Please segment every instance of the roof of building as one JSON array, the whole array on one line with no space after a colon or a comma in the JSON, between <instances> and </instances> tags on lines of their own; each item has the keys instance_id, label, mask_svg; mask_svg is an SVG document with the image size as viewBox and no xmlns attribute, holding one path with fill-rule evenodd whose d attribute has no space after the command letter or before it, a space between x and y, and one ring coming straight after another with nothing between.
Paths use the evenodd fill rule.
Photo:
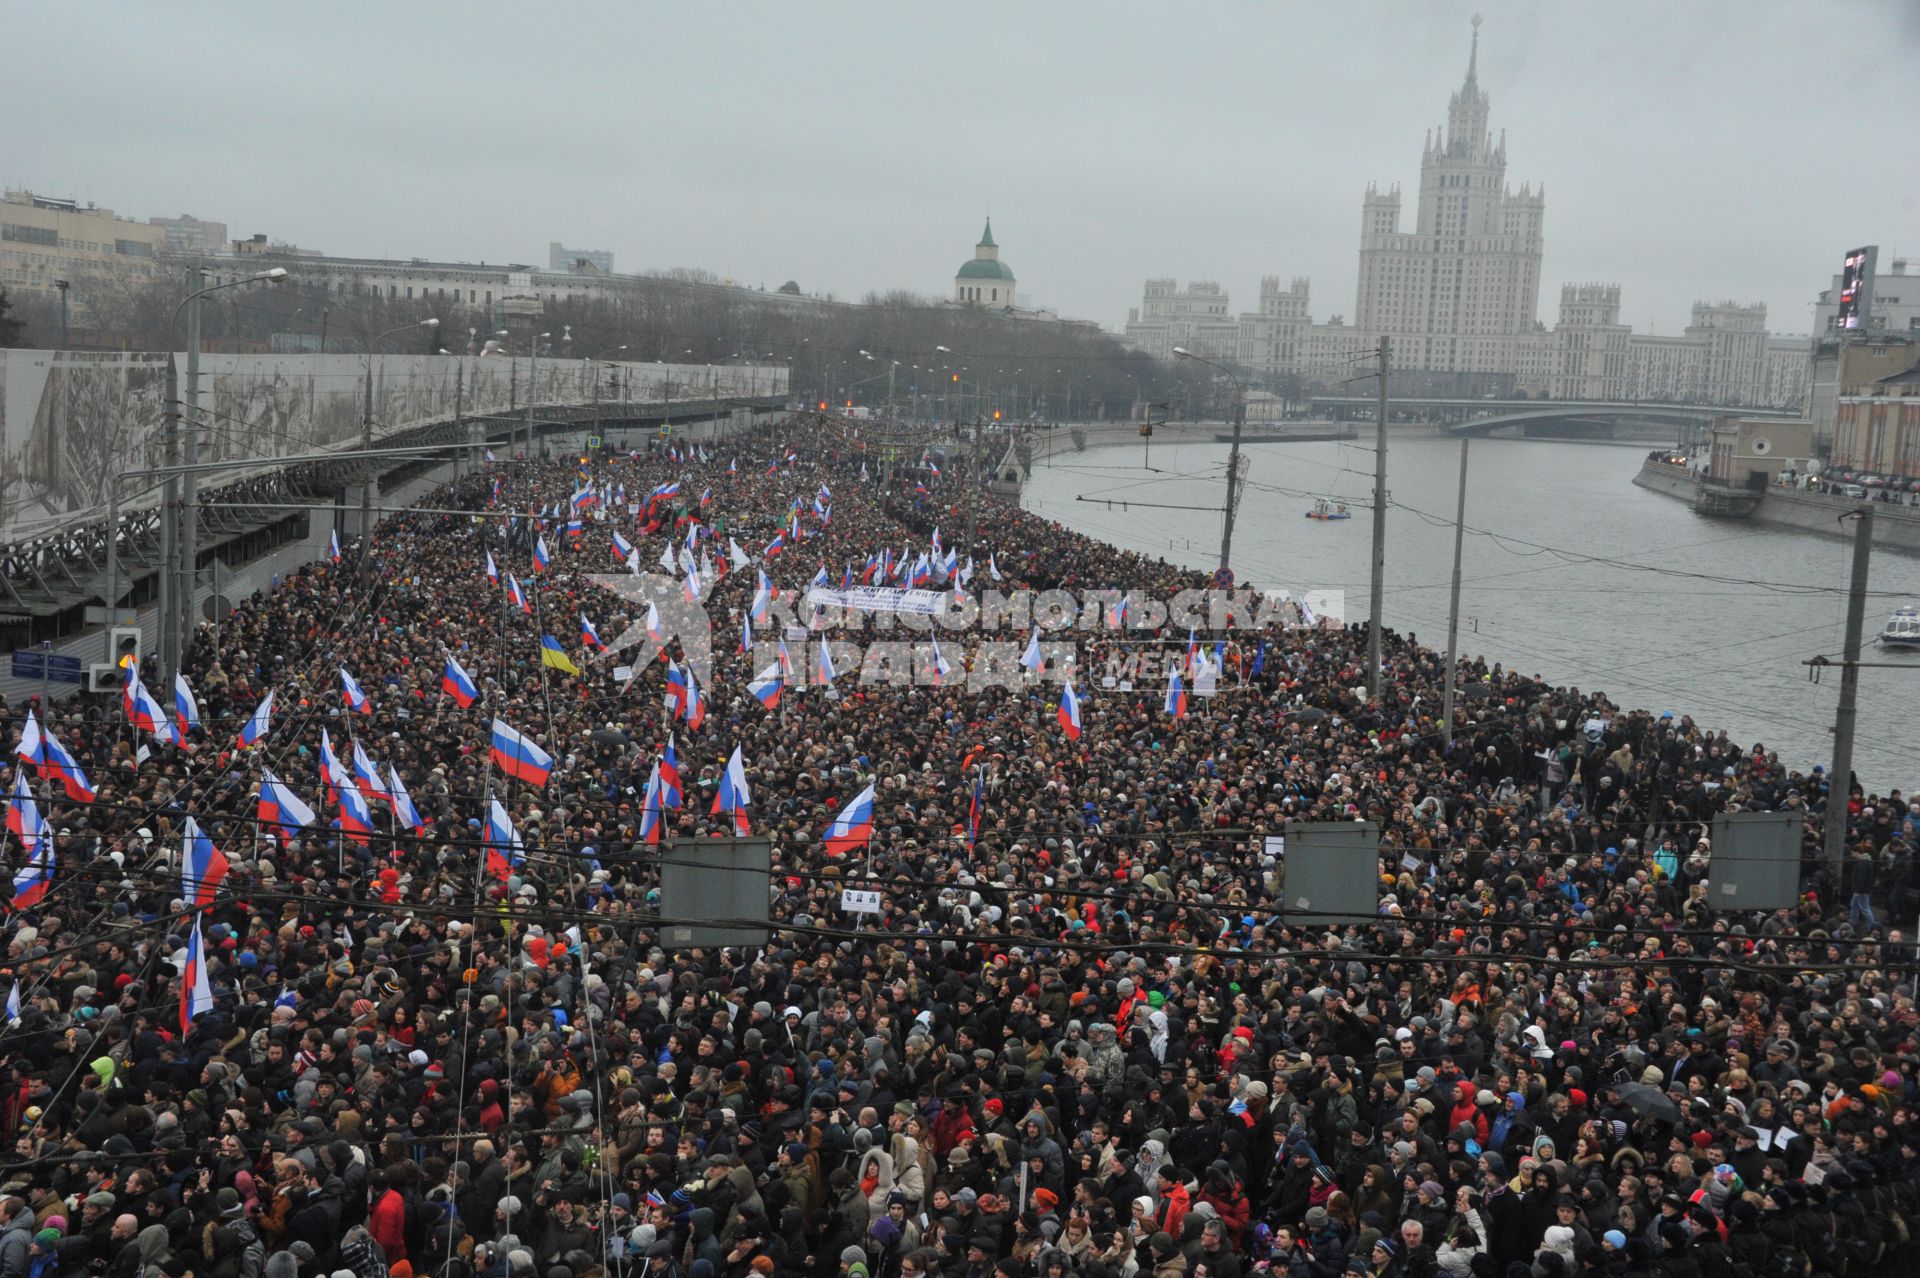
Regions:
<instances>
[{"instance_id":1,"label":"roof of building","mask_svg":"<svg viewBox=\"0 0 1920 1278\"><path fill-rule=\"evenodd\" d=\"M963 263L956 273L956 277L962 279L992 279L1014 282L1015 277L1010 267L1003 262L996 260L971 259Z\"/></svg>"},{"instance_id":2,"label":"roof of building","mask_svg":"<svg viewBox=\"0 0 1920 1278\"><path fill-rule=\"evenodd\" d=\"M977 246L978 247L997 247L991 233L991 224L990 217L987 217L982 237Z\"/></svg>"}]
</instances>

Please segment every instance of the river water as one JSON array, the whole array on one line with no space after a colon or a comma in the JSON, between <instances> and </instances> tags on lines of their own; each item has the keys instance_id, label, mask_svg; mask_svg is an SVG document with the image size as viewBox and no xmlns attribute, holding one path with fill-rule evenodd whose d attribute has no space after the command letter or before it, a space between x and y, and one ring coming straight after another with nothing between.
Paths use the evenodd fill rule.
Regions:
<instances>
[{"instance_id":1,"label":"river water","mask_svg":"<svg viewBox=\"0 0 1920 1278\"><path fill-rule=\"evenodd\" d=\"M1603 690L1620 706L1686 714L1748 746L1761 741L1795 768L1830 762L1838 670L1811 684L1803 660L1842 652L1850 541L1697 517L1687 504L1631 485L1646 448L1498 439L1474 441L1470 455L1462 577L1461 650L1558 683ZM1360 443L1252 444L1231 564L1244 586L1344 592L1348 620L1368 615L1373 449ZM1151 447L1107 446L1040 460L1023 494L1024 507L1111 543L1200 569L1217 564L1227 446L1210 442L1173 443L1161 437ZM1460 444L1444 437L1400 433L1390 437L1384 623L1439 650L1445 646ZM1912 668L1863 670L1854 767L1869 788L1911 790L1920 780L1920 655L1887 654L1869 641L1866 657ZM1899 603L1920 602L1920 558L1875 551L1867 616L1869 637ZM1340 523L1305 519L1316 495L1347 502L1354 518ZM1204 506L1211 510L1165 509L1122 502Z\"/></svg>"}]
</instances>

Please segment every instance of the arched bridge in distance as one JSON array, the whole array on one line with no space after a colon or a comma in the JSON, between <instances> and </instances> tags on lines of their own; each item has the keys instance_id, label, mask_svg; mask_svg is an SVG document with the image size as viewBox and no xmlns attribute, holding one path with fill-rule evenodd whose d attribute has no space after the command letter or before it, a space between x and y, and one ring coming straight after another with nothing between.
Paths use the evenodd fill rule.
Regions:
<instances>
[{"instance_id":1,"label":"arched bridge in distance","mask_svg":"<svg viewBox=\"0 0 1920 1278\"><path fill-rule=\"evenodd\" d=\"M1593 401L1447 398L1393 396L1388 409L1394 421L1426 421L1447 434L1485 437L1500 433L1530 438L1609 439L1663 425L1703 428L1716 417L1729 415L1790 420L1801 418L1800 410L1733 405L1639 401ZM1372 395L1316 396L1312 401L1313 415L1343 420L1371 419L1377 402Z\"/></svg>"}]
</instances>

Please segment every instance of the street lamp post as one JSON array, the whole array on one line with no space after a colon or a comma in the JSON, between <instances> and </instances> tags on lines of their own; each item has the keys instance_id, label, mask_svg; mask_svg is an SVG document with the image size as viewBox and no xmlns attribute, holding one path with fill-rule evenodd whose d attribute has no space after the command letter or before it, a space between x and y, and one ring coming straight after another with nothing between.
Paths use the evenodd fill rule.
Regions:
<instances>
[{"instance_id":1,"label":"street lamp post","mask_svg":"<svg viewBox=\"0 0 1920 1278\"><path fill-rule=\"evenodd\" d=\"M373 450L373 369L374 346L385 337L401 332L419 328L438 329L439 319L430 317L424 320L398 326L376 335L368 342L366 381L364 391L362 450ZM361 509L359 525L360 544L357 559L358 572L364 578L368 570L370 546L373 486L378 482L376 474L370 473L362 480Z\"/></svg>"},{"instance_id":2,"label":"street lamp post","mask_svg":"<svg viewBox=\"0 0 1920 1278\"><path fill-rule=\"evenodd\" d=\"M1235 403L1232 440L1226 482L1226 498L1218 568L1224 573L1229 567L1231 544L1237 501L1241 443L1245 409L1244 389L1238 376L1229 368L1179 347L1173 347L1175 357L1188 359L1206 365L1226 374L1233 382L1235 389Z\"/></svg>"},{"instance_id":3,"label":"street lamp post","mask_svg":"<svg viewBox=\"0 0 1920 1278\"><path fill-rule=\"evenodd\" d=\"M526 403L524 431L525 437L524 449L526 454L531 455L534 436L534 403L537 381L537 365L540 341L551 339L551 332L543 332L534 335L530 342L530 365L528 395Z\"/></svg>"},{"instance_id":4,"label":"street lamp post","mask_svg":"<svg viewBox=\"0 0 1920 1278\"><path fill-rule=\"evenodd\" d=\"M180 446L184 434L184 470L168 481L165 513L162 520L163 568L160 577L160 660L163 687L169 686L185 655L197 561L199 421L199 369L202 299L213 291L261 283L277 285L289 276L284 268L273 268L206 287L199 267L189 271L189 293L176 308L168 326L169 342L184 310L188 319L187 408L192 417L183 433L177 366L170 349L168 364L168 424L166 450L169 464L181 463ZM110 614L117 601L109 601ZM117 537L117 526L109 535Z\"/></svg>"}]
</instances>

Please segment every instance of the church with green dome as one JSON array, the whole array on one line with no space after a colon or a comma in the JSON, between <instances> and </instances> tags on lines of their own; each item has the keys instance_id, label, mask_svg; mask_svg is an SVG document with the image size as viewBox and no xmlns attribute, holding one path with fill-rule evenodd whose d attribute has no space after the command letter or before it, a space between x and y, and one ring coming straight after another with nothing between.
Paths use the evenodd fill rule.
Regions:
<instances>
[{"instance_id":1,"label":"church with green dome","mask_svg":"<svg viewBox=\"0 0 1920 1278\"><path fill-rule=\"evenodd\" d=\"M1010 267L999 259L999 249L993 238L989 217L973 258L963 263L955 275L953 299L956 304L1012 310L1015 303L1015 276Z\"/></svg>"}]
</instances>

